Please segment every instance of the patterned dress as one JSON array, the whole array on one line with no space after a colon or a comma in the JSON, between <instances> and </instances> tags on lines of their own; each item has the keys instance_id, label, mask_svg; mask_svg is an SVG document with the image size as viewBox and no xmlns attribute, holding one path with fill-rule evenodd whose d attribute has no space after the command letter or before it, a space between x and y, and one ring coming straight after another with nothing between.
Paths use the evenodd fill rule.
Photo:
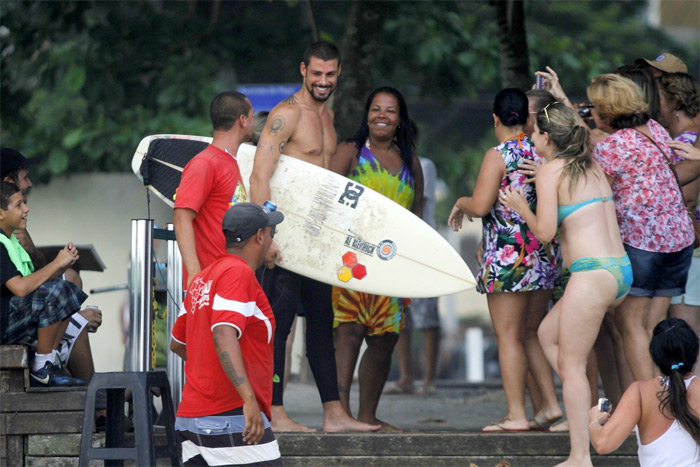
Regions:
<instances>
[{"instance_id":1,"label":"patterned dress","mask_svg":"<svg viewBox=\"0 0 700 467\"><path fill-rule=\"evenodd\" d=\"M405 312L409 299L382 296L358 292L338 287L333 287L332 300L334 315L334 328L341 324L351 322L361 324L367 328L367 335L382 335L386 333L399 333L404 327ZM367 144L359 150L357 166L347 177L380 193L408 209L412 206L414 198L414 180L410 167L404 164L397 174L392 174L381 166Z\"/></svg>"},{"instance_id":2,"label":"patterned dress","mask_svg":"<svg viewBox=\"0 0 700 467\"><path fill-rule=\"evenodd\" d=\"M561 265L558 246L554 243L542 244L533 234L519 215L497 201L488 214L482 219L483 231L483 260L478 272L477 289L480 293L521 292L554 288L559 277ZM500 191L509 186L517 190L524 186L524 192L531 209L535 212L536 196L534 184L525 183L526 177L518 172L518 164L525 159L541 162L541 158L535 154L533 142L526 135L522 134L515 138L504 142L495 148L503 158L506 168L506 176L501 180Z\"/></svg>"}]
</instances>

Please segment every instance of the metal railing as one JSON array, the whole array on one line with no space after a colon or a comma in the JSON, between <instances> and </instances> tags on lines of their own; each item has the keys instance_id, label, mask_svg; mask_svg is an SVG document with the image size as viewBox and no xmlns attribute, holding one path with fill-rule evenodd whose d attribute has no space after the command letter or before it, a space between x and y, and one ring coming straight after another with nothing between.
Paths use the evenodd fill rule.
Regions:
<instances>
[{"instance_id":1,"label":"metal railing","mask_svg":"<svg viewBox=\"0 0 700 467\"><path fill-rule=\"evenodd\" d=\"M132 219L132 234L131 261L129 277L130 316L129 342L126 350L127 354L125 371L150 371L152 367L153 326L154 308L153 304L154 270L153 239L158 238L167 240L168 257L167 262L167 334L169 340L175 322L182 306L183 288L182 261L173 232L173 227L169 223L167 232L157 228L154 234L154 221L150 219ZM166 364L166 369L172 392L173 403L176 409L181 398L182 387L184 380L184 362L170 350L168 345Z\"/></svg>"}]
</instances>

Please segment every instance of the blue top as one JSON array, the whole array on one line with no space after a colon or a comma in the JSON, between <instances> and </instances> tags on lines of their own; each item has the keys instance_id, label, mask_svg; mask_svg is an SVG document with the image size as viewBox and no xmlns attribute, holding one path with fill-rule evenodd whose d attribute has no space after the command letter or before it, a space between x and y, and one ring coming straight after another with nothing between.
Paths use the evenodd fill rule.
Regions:
<instances>
[{"instance_id":1,"label":"blue top","mask_svg":"<svg viewBox=\"0 0 700 467\"><path fill-rule=\"evenodd\" d=\"M613 201L612 195L607 197L598 197L579 203L571 205L563 205L558 207L558 226L562 223L564 219L574 212L583 207L589 204L597 202Z\"/></svg>"}]
</instances>

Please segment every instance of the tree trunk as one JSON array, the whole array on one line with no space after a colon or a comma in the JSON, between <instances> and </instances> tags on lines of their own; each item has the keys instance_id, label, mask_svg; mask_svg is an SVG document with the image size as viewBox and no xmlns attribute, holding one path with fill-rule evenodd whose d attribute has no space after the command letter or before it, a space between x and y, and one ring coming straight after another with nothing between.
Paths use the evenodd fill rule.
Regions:
<instances>
[{"instance_id":1,"label":"tree trunk","mask_svg":"<svg viewBox=\"0 0 700 467\"><path fill-rule=\"evenodd\" d=\"M338 88L334 96L335 126L338 133L338 141L344 141L354 133L361 121L364 102L369 93L373 90L372 74L377 53L380 47L380 38L386 16L393 9L392 2L354 0L351 7L344 40L341 48L342 62L342 68Z\"/></svg>"},{"instance_id":2,"label":"tree trunk","mask_svg":"<svg viewBox=\"0 0 700 467\"><path fill-rule=\"evenodd\" d=\"M525 24L523 0L492 0L491 4L495 6L499 35L499 45L501 61L501 71L502 87L507 88L518 88L524 91L530 88L534 78L530 76L529 57Z\"/></svg>"}]
</instances>

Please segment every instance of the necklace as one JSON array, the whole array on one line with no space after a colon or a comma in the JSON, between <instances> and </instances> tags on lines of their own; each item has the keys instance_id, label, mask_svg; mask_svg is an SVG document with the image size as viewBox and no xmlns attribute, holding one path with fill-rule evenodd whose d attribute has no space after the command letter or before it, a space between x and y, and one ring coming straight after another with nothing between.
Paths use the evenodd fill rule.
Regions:
<instances>
[{"instance_id":1,"label":"necklace","mask_svg":"<svg viewBox=\"0 0 700 467\"><path fill-rule=\"evenodd\" d=\"M512 140L517 139L518 145L519 148L522 149L522 141L525 136L526 138L526 134L523 132L510 136L500 141L500 145L508 141Z\"/></svg>"},{"instance_id":2,"label":"necklace","mask_svg":"<svg viewBox=\"0 0 700 467\"><path fill-rule=\"evenodd\" d=\"M371 150L370 140L369 137L368 137L365 144L365 147ZM396 145L393 140L386 150L387 153L392 147L396 146Z\"/></svg>"}]
</instances>

